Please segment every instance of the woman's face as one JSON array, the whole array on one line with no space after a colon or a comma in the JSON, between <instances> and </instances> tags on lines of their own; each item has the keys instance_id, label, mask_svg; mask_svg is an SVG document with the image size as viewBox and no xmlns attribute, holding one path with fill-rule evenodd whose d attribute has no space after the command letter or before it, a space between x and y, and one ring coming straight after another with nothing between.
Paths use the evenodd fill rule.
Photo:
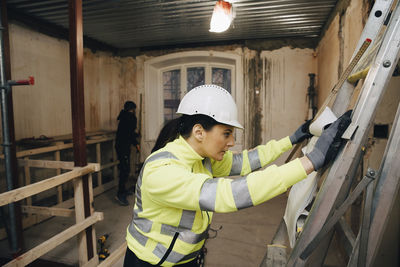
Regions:
<instances>
[{"instance_id":1,"label":"woman's face","mask_svg":"<svg viewBox=\"0 0 400 267\"><path fill-rule=\"evenodd\" d=\"M219 161L222 160L224 155L227 150L235 144L234 140L233 131L234 128L235 127L221 124L216 124L218 125L213 126L210 131L205 131L204 140L203 138L202 146L203 156L211 158Z\"/></svg>"}]
</instances>

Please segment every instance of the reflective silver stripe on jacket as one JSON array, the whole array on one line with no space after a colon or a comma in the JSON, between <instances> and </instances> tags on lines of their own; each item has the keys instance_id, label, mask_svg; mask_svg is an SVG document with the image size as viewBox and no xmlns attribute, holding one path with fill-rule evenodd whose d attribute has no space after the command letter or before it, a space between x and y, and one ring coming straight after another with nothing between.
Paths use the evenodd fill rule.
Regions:
<instances>
[{"instance_id":1,"label":"reflective silver stripe on jacket","mask_svg":"<svg viewBox=\"0 0 400 267\"><path fill-rule=\"evenodd\" d=\"M232 192L235 203L237 209L242 209L248 207L253 206L253 203L251 199L250 194L247 183L247 176L236 179L232 180L231 183ZM200 193L200 197L199 204L201 209L207 211L215 211L215 204L217 191L218 181L222 178L217 178L213 179L210 179L204 182L203 186Z\"/></svg>"},{"instance_id":2,"label":"reflective silver stripe on jacket","mask_svg":"<svg viewBox=\"0 0 400 267\"><path fill-rule=\"evenodd\" d=\"M229 176L240 175L242 169L243 159L243 154L241 153L239 154L233 154L231 170Z\"/></svg>"},{"instance_id":3,"label":"reflective silver stripe on jacket","mask_svg":"<svg viewBox=\"0 0 400 267\"><path fill-rule=\"evenodd\" d=\"M194 221L196 212L194 211L183 210L183 211L180 223L178 227L171 226L166 224L161 224L161 234L172 236L177 232L180 233L178 237L181 240L187 243L196 244L200 242L206 238L208 230L204 231L203 233L197 234L191 231ZM150 232L152 227L153 223L152 221L146 218L140 218L137 214L137 210L134 210L133 224L139 229L143 232L148 233Z\"/></svg>"},{"instance_id":4,"label":"reflective silver stripe on jacket","mask_svg":"<svg viewBox=\"0 0 400 267\"><path fill-rule=\"evenodd\" d=\"M258 149L255 149L248 152L248 156L251 168L251 171L254 171L260 168L261 168L261 164L258 152Z\"/></svg>"},{"instance_id":5,"label":"reflective silver stripe on jacket","mask_svg":"<svg viewBox=\"0 0 400 267\"><path fill-rule=\"evenodd\" d=\"M236 206L238 210L241 209L249 207L254 206L254 205L251 198L247 183L247 175L246 177L242 177L234 180L231 182L232 192L235 203Z\"/></svg>"},{"instance_id":6,"label":"reflective silver stripe on jacket","mask_svg":"<svg viewBox=\"0 0 400 267\"><path fill-rule=\"evenodd\" d=\"M215 178L213 179L209 179L205 181L201 189L199 201L200 209L206 211L214 211L215 209L215 205L216 197L218 182L221 178Z\"/></svg>"},{"instance_id":7,"label":"reflective silver stripe on jacket","mask_svg":"<svg viewBox=\"0 0 400 267\"><path fill-rule=\"evenodd\" d=\"M135 193L136 199L135 205L136 204L139 210L139 211L143 211L142 206L141 189L143 173L144 168L147 163L150 162L160 159L166 159L168 158L177 159L173 154L167 151L163 151L165 152L161 152L152 156L145 161L140 172L136 185L136 189Z\"/></svg>"},{"instance_id":8,"label":"reflective silver stripe on jacket","mask_svg":"<svg viewBox=\"0 0 400 267\"><path fill-rule=\"evenodd\" d=\"M188 260L196 257L200 251L201 250L199 250L186 255L185 255L172 251L171 251L166 260L166 261L174 263L179 263L177 262ZM138 231L137 230L133 224L130 224L129 229L129 231L133 238L139 242L142 246L145 246L148 239L149 238L145 236ZM153 254L157 256L160 259L164 256L167 250L167 248L160 243L158 243L153 251Z\"/></svg>"},{"instance_id":9,"label":"reflective silver stripe on jacket","mask_svg":"<svg viewBox=\"0 0 400 267\"><path fill-rule=\"evenodd\" d=\"M167 262L177 263L183 261L195 258L199 253L201 251L199 250L186 255L182 254L173 251L172 250L166 259ZM165 254L167 250L167 248L161 244L159 243L158 243L153 251L153 254L157 256L157 257L161 259Z\"/></svg>"},{"instance_id":10,"label":"reflective silver stripe on jacket","mask_svg":"<svg viewBox=\"0 0 400 267\"><path fill-rule=\"evenodd\" d=\"M165 151L166 152L161 152L147 159L144 164L140 173L136 186L136 204L138 208L134 210L134 214L133 219L128 229L132 237L144 246L149 238L142 234L137 229L144 233L148 233L152 230L153 223L150 219L139 217L138 213L143 211L142 206L141 189L143 173L144 168L147 163L155 160L168 158L177 159L172 153ZM197 234L191 231L195 219L196 211L183 210L180 222L178 227L165 224L161 224L161 234L172 236L177 232L179 232L178 238L184 242L191 244L196 244L204 240L207 237L208 227L203 233ZM199 252L197 251L188 255L182 255L173 251L172 250L166 261L175 263L196 257ZM153 252L161 259L164 255L167 249L162 244L158 244L156 248ZM210 164L211 169L211 161Z\"/></svg>"},{"instance_id":11,"label":"reflective silver stripe on jacket","mask_svg":"<svg viewBox=\"0 0 400 267\"><path fill-rule=\"evenodd\" d=\"M137 230L133 223L131 223L128 228L129 230L129 232L133 238L143 246L145 246L148 239L149 238L145 236L138 231Z\"/></svg>"}]
</instances>

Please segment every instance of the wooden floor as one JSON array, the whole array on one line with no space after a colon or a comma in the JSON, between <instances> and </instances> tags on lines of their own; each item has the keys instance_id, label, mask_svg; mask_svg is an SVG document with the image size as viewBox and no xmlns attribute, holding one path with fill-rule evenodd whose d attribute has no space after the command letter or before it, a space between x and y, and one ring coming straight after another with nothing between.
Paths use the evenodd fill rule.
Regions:
<instances>
[{"instance_id":1,"label":"wooden floor","mask_svg":"<svg viewBox=\"0 0 400 267\"><path fill-rule=\"evenodd\" d=\"M215 214L212 225L213 230L222 227L217 233L216 237L207 241L206 247L208 251L205 262L206 267L226 266L237 267L244 267L242 266L254 267L259 266L266 252L267 245L271 240L283 215L286 203L286 193L256 207L245 209L234 213L224 214ZM106 234L110 235L105 246L112 252L120 246L125 240L126 228L132 217L132 205L123 207L116 203L114 199L116 189L112 189L100 195L95 198L95 210L104 212L104 220L96 224L96 235L99 236ZM72 225L75 220L72 218L55 217L26 230L24 234L26 248L31 248L35 246ZM72 239L46 254L43 259L68 265L77 266L78 259L76 238ZM6 239L0 242L0 258L9 255L8 243ZM115 266L122 266L122 258ZM133 195L127 199L133 204Z\"/></svg>"}]
</instances>

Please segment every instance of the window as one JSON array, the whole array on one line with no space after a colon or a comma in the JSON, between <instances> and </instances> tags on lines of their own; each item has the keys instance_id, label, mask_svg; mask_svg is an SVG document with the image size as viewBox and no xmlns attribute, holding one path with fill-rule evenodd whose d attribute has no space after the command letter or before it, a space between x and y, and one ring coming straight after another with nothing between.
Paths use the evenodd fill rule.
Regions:
<instances>
[{"instance_id":1,"label":"window","mask_svg":"<svg viewBox=\"0 0 400 267\"><path fill-rule=\"evenodd\" d=\"M231 68L215 67L211 65L195 67L188 67L184 65L179 68L181 69L167 70L162 70L163 83L162 84L164 99L163 98L164 108L164 123L179 116L176 114L180 101L180 96L183 95L195 87L206 84L215 84L220 86L227 90L231 93ZM206 78L206 72L212 72L211 79ZM181 90L181 82L186 85L186 90ZM186 80L181 80L181 76L186 78ZM183 75L180 75L182 71Z\"/></svg>"},{"instance_id":2,"label":"window","mask_svg":"<svg viewBox=\"0 0 400 267\"><path fill-rule=\"evenodd\" d=\"M205 68L203 67L190 67L192 68L187 68L187 91L189 91L195 87L206 84L205 83Z\"/></svg>"},{"instance_id":3,"label":"window","mask_svg":"<svg viewBox=\"0 0 400 267\"><path fill-rule=\"evenodd\" d=\"M180 99L180 69L176 70L167 71L163 72L163 81L164 103L164 121L173 119L177 117L176 112L179 105Z\"/></svg>"},{"instance_id":4,"label":"window","mask_svg":"<svg viewBox=\"0 0 400 267\"><path fill-rule=\"evenodd\" d=\"M212 68L212 83L218 85L222 87L231 93L231 71L230 69L218 68Z\"/></svg>"},{"instance_id":5,"label":"window","mask_svg":"<svg viewBox=\"0 0 400 267\"><path fill-rule=\"evenodd\" d=\"M212 51L194 51L192 52L181 52L158 57L145 61L145 67L144 71L145 79L145 88L144 93L145 97L144 141L149 143L149 147L153 145L162 126L166 121L177 117L176 112L181 98L189 91L193 88L200 85L213 83L227 89L235 99L238 106L239 116L239 121L244 122L244 95L242 81L243 77L242 72L242 60L241 56L236 54ZM240 150L243 135L242 131L236 131L236 144Z\"/></svg>"}]
</instances>

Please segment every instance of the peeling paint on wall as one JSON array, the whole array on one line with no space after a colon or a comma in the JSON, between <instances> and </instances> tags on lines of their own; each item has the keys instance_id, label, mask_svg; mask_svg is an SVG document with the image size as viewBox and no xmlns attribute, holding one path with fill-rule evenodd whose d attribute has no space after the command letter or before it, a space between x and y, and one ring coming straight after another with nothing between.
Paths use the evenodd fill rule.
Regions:
<instances>
[{"instance_id":1,"label":"peeling paint on wall","mask_svg":"<svg viewBox=\"0 0 400 267\"><path fill-rule=\"evenodd\" d=\"M262 61L260 58L260 54L261 53L257 52L255 57L250 59L246 59L246 63L248 76L248 88L249 88L247 97L249 101L248 109L249 117L249 126L251 126L247 128L247 135L249 139L249 147L254 147L261 143L261 137L262 131L261 122L262 116L261 112L260 95L262 79Z\"/></svg>"}]
</instances>

